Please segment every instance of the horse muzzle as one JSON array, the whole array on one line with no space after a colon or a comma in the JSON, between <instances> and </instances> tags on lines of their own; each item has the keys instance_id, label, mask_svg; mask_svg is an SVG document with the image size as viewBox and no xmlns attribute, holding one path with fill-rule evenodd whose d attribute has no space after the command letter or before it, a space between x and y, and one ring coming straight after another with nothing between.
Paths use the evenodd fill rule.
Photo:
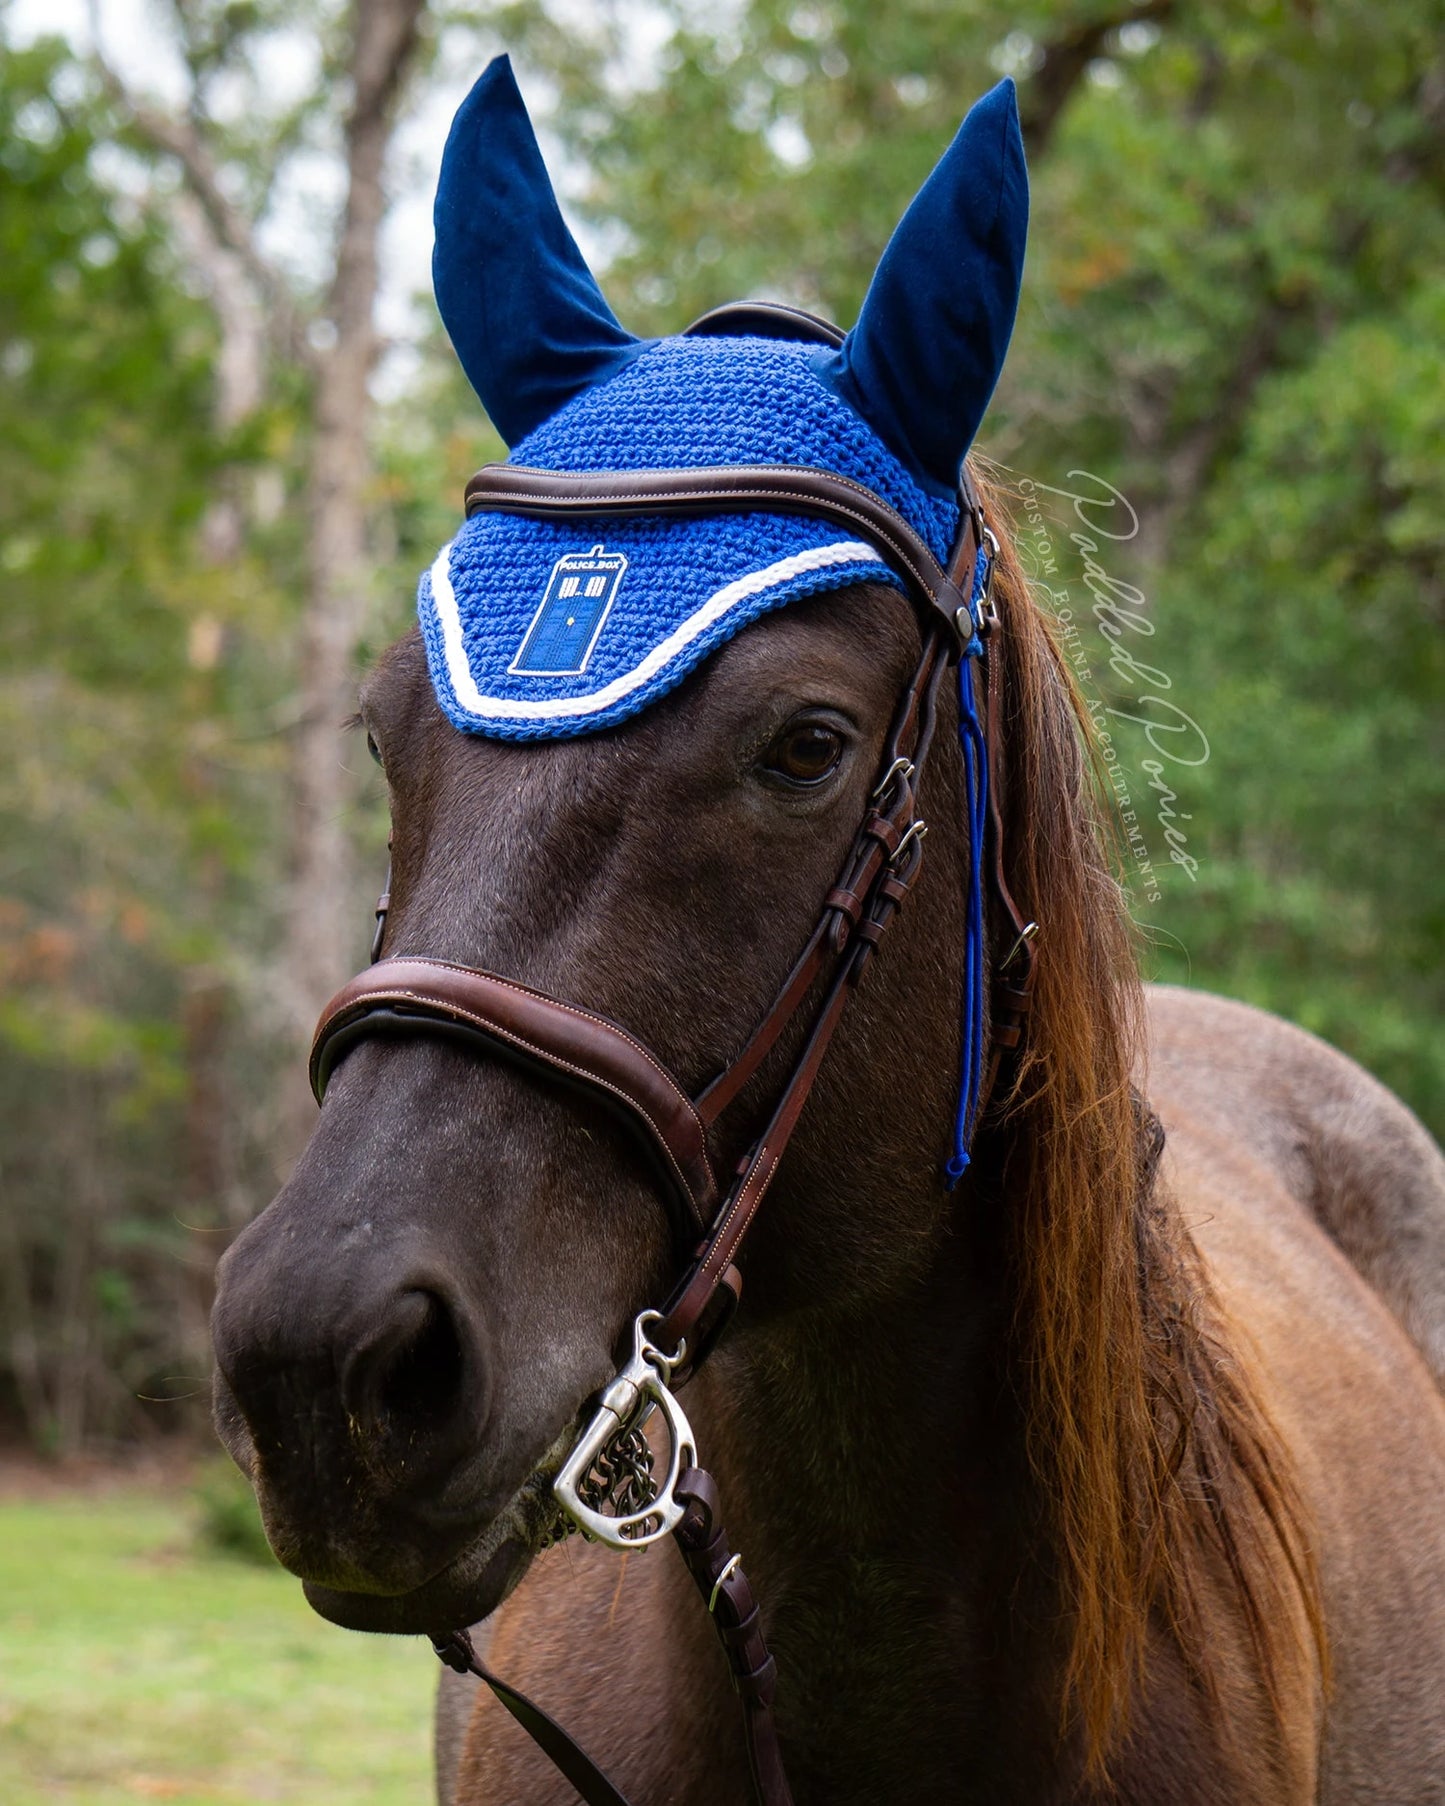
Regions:
<instances>
[{"instance_id":1,"label":"horse muzzle","mask_svg":"<svg viewBox=\"0 0 1445 1806\"><path fill-rule=\"evenodd\" d=\"M251 1228L240 1238L224 1264L212 1323L216 1357L213 1412L220 1437L256 1488L269 1538L281 1563L308 1582L349 1592L398 1596L422 1586L463 1551L506 1505L512 1489L488 1458L492 1385L486 1325L459 1290L424 1262L399 1260L396 1248L373 1248L361 1237L310 1263L289 1259L289 1238Z\"/></svg>"}]
</instances>

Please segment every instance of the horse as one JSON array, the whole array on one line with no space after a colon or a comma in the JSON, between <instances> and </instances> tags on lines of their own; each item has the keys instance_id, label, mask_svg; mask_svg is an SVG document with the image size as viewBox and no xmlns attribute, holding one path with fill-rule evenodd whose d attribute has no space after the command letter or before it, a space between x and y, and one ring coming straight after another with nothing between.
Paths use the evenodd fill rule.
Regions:
<instances>
[{"instance_id":1,"label":"horse","mask_svg":"<svg viewBox=\"0 0 1445 1806\"><path fill-rule=\"evenodd\" d=\"M1031 596L1007 527L1006 497L977 468L966 493L988 524L990 817L971 807L971 639L954 653L962 681L936 689L937 727L887 941L852 987L736 1267L731 1315L683 1394L776 1664L777 1741L799 1803L925 1800L1072 1806L1406 1806L1445 1790L1445 1160L1400 1102L1341 1055L1274 1017L1222 1000L1141 983L1093 774L1087 712L1045 614ZM559 1541L556 1481L648 1306L668 1295L679 1239L658 1175L658 1146L643 1146L595 1086L558 1084L534 1063L482 1056L442 1015L326 1016L325 1100L313 1136L275 1202L233 1244L221 1264L213 1330L217 1427L255 1486L277 1556L335 1624L431 1638L470 1624L488 1659L575 1731L629 1797L736 1806L751 1790L749 1762L694 1575L650 1540L625 1550ZM734 1067L814 930L858 825L895 778L899 700L939 631L904 584L844 567L846 579L760 610L625 717L511 739L460 725L458 693L439 682L445 650L426 612L361 690L360 720L387 776L393 865L372 974L436 959L613 1030L690 1097ZM444 1806L563 1802L577 1796L491 1695L466 1673L445 1674L437 1706L438 1797ZM707 1154L723 1174L744 1169L810 1039L807 1011L790 1013L708 1131ZM974 928L984 939L986 990L1017 989L1018 922L1034 945L1024 1033L984 1010L984 1076L963 1164L938 1172L971 1058ZM1000 862L980 922L959 901L978 895L981 834ZM522 329L489 289L486 348ZM524 240L556 249L558 219L538 214ZM792 361L812 374L834 353L825 337Z\"/></svg>"}]
</instances>

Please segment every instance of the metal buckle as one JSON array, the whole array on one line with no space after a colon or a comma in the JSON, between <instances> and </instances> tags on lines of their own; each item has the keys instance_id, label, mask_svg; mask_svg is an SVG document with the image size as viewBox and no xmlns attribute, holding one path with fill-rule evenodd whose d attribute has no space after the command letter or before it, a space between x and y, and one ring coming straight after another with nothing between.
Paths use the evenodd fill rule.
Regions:
<instances>
[{"instance_id":1,"label":"metal buckle","mask_svg":"<svg viewBox=\"0 0 1445 1806\"><path fill-rule=\"evenodd\" d=\"M982 537L987 543L988 550L983 582L975 617L976 630L981 638L987 638L998 626L999 618L992 601L992 593L995 568L1000 549L999 540L992 530L984 524L982 528Z\"/></svg>"},{"instance_id":2,"label":"metal buckle","mask_svg":"<svg viewBox=\"0 0 1445 1806\"><path fill-rule=\"evenodd\" d=\"M976 635L981 641L985 639L999 626L999 618L991 600L995 568L1000 548L998 538L991 529L980 520L978 524L979 541L986 551L984 572L976 603L971 584L966 604L955 611L954 621L956 629L966 643Z\"/></svg>"},{"instance_id":3,"label":"metal buckle","mask_svg":"<svg viewBox=\"0 0 1445 1806\"><path fill-rule=\"evenodd\" d=\"M996 969L999 974L1008 971L1016 957L1039 932L1039 923L1031 920L1023 926L1007 953Z\"/></svg>"},{"instance_id":4,"label":"metal buckle","mask_svg":"<svg viewBox=\"0 0 1445 1806\"><path fill-rule=\"evenodd\" d=\"M588 1539L622 1550L647 1546L670 1534L682 1520L685 1509L675 1498L675 1488L683 1468L697 1465L696 1447L690 1424L667 1385L673 1371L686 1357L685 1341L669 1356L648 1341L646 1326L661 1319L661 1312L646 1310L633 1323L633 1355L601 1394L597 1411L553 1483L553 1494L562 1510ZM666 1476L646 1501L627 1510L605 1510L613 1484L611 1452L641 1430L656 1408L667 1423L671 1449Z\"/></svg>"},{"instance_id":5,"label":"metal buckle","mask_svg":"<svg viewBox=\"0 0 1445 1806\"><path fill-rule=\"evenodd\" d=\"M920 818L912 822L900 840L889 861L890 868L896 872L900 871L905 852L920 843L928 831L927 822Z\"/></svg>"},{"instance_id":6,"label":"metal buckle","mask_svg":"<svg viewBox=\"0 0 1445 1806\"><path fill-rule=\"evenodd\" d=\"M879 807L889 795L896 780L901 778L903 782L910 783L915 775L915 767L913 761L903 756L897 756L893 761L888 770L876 786L870 799L875 807Z\"/></svg>"},{"instance_id":7,"label":"metal buckle","mask_svg":"<svg viewBox=\"0 0 1445 1806\"><path fill-rule=\"evenodd\" d=\"M719 1574L711 1590L707 1608L710 1615L715 1614L717 1600L727 1580L741 1565L741 1553L734 1553Z\"/></svg>"}]
</instances>

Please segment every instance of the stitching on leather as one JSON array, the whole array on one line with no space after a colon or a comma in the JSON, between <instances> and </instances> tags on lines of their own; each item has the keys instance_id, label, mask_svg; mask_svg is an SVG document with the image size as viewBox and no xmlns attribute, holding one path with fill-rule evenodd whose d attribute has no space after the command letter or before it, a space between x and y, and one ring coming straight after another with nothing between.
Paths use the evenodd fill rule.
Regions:
<instances>
[{"instance_id":1,"label":"stitching on leather","mask_svg":"<svg viewBox=\"0 0 1445 1806\"><path fill-rule=\"evenodd\" d=\"M625 1029L605 1018L499 975L438 960L424 960L411 955L408 962L423 964L496 985L515 994L536 1000L601 1029L605 1035L623 1040L643 1059L683 1107L697 1129L700 1137L706 1136L704 1126L692 1102L648 1049ZM431 1001L421 996L420 1001Z\"/></svg>"},{"instance_id":2,"label":"stitching on leather","mask_svg":"<svg viewBox=\"0 0 1445 1806\"><path fill-rule=\"evenodd\" d=\"M368 991L357 995L347 1004L345 1014L353 1015L361 1005L392 1003L401 1000L430 1006L433 1011L442 1011L535 1056L542 1063L570 1073L609 1092L631 1108L646 1123L681 1186L698 1225L706 1229L706 1221L697 1196L662 1129L638 1099L623 1088L586 1067L580 1066L460 1005L439 1001L399 985L394 989ZM704 1142L699 1151L705 1166L709 1166ZM587 1013L570 1009L573 1014L584 1018ZM517 991L524 987L510 986Z\"/></svg>"},{"instance_id":3,"label":"stitching on leather","mask_svg":"<svg viewBox=\"0 0 1445 1806\"><path fill-rule=\"evenodd\" d=\"M766 1169L766 1175L759 1184L756 1197L746 1211L749 1222L762 1200L780 1161L781 1154L773 1154L769 1160L766 1153L752 1167L721 1224L712 1236L712 1245L699 1271L713 1280L728 1264L730 1253L726 1245L728 1230L743 1205L749 1186Z\"/></svg>"},{"instance_id":4,"label":"stitching on leather","mask_svg":"<svg viewBox=\"0 0 1445 1806\"><path fill-rule=\"evenodd\" d=\"M541 477L574 480L584 476L591 477L615 476L621 479L636 481L653 475L706 477L724 471L743 478L775 473L796 477L816 476L849 489L866 498L907 526L895 508L858 480L832 470L812 470L808 466L778 465L698 466L687 472L677 471L555 472L527 466L499 465L483 467L468 484L467 499L494 486L499 493L511 493L509 486L511 476L524 474L529 478ZM675 492L680 497L726 493L731 486L726 484L711 488L701 481ZM495 474L475 492L472 485L488 471ZM496 481L496 473L506 473L501 481Z\"/></svg>"},{"instance_id":5,"label":"stitching on leather","mask_svg":"<svg viewBox=\"0 0 1445 1806\"><path fill-rule=\"evenodd\" d=\"M750 488L746 480L665 489L643 488L630 495L605 491L560 492L544 487L529 488L505 480L473 490L469 483L465 499L469 511L474 499L492 494L511 502L568 509L618 507L618 512L645 512L648 505L673 501L724 500L786 501L830 505L847 518L866 527L887 545L936 606L940 590L887 521L893 515L906 530L908 524L885 502L857 480L832 472L821 473L829 485L837 484L870 501L886 516L881 523L871 510L853 509L822 489L776 487L770 484ZM699 467L699 476L716 469L726 469L745 479L749 473L775 469L780 473L807 474L789 466ZM581 473L528 472L529 476L556 476L568 480ZM616 473L635 480L650 473ZM949 582L945 570L937 566L942 584ZM503 466L498 469L521 471L524 467Z\"/></svg>"}]
</instances>

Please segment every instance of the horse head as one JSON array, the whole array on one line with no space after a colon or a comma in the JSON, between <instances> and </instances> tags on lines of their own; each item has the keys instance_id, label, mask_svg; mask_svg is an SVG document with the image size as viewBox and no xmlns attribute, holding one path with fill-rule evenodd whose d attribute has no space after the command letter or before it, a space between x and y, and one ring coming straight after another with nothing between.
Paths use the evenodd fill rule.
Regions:
<instances>
[{"instance_id":1,"label":"horse head","mask_svg":"<svg viewBox=\"0 0 1445 1806\"><path fill-rule=\"evenodd\" d=\"M344 1626L448 1636L492 1613L568 1520L627 1547L631 1521L659 1537L687 1484L651 1489L636 1411L660 1402L677 1458L704 1452L743 1523L790 1693L780 1706L815 1798L941 1797L966 1773L981 1799L1103 1798L1106 1758L1133 1764L1134 1799L1187 1793L1246 1753L1253 1778L1219 1798L1271 1798L1286 1742L1309 1769L1325 1646L1312 1534L1289 1456L1182 1208L1154 1186L1159 1127L1133 1088L1140 995L1125 911L1088 777L1089 718L1011 547L999 499L966 462L1008 344L1020 282L1028 194L1012 88L1005 83L977 105L894 234L851 333L772 303L721 308L676 337L640 342L617 322L563 223L507 64L497 62L458 113L437 193L436 294L455 349L512 454L468 485L466 520L420 582L418 625L363 684L360 715L390 787L394 859L378 960L327 1007L312 1054L318 1125L288 1184L224 1257L214 1317L217 1425L256 1486L273 1546L320 1612ZM700 1787L662 1762L669 1797L735 1799L735 1773L690 1737ZM948 1692L903 1752L893 1702ZM694 1563L682 1523L677 1536L712 1610L736 1563ZM572 1621L543 1561L522 1608ZM668 1665L679 1649L655 1611L632 1648ZM772 1669L733 1666L752 1711ZM731 1654L754 1634L732 1591ZM696 1441L668 1387L684 1377Z\"/></svg>"},{"instance_id":2,"label":"horse head","mask_svg":"<svg viewBox=\"0 0 1445 1806\"><path fill-rule=\"evenodd\" d=\"M806 510L562 525L498 512L473 517L422 584L422 627L390 650L362 688L361 714L390 786L394 866L385 950L484 968L624 1026L693 1095L730 1064L782 983L868 811L888 731L927 631L872 542ZM355 1625L431 1632L486 1615L552 1530L551 1477L642 1306L665 1296L700 1227L670 1221L644 1154L598 1100L425 1033L360 1039L335 1066L315 1133L287 1185L226 1255L214 1318L221 1434L255 1481L275 1548L325 1614ZM783 320L784 338L713 323L684 338L640 344L618 326L562 222L507 63L499 58L463 105L449 140L437 202L436 294L464 365L522 469L823 465L877 489L944 562L957 529L959 469L1001 365L1018 293L1027 195L1011 85L977 106L887 248L858 323L846 338ZM958 748L947 744L929 772L931 882L901 923L893 980L862 986L748 1253L742 1331L826 1301L835 1310L908 1282L948 1208L936 1175L957 1067L963 949L957 921L970 877ZM713 1169L729 1173L757 1135L805 1032L800 1016L709 1135ZM581 645L565 624L540 645L540 616L556 604L572 557L568 611L618 581ZM904 1223L892 1203L900 1183L923 1202Z\"/></svg>"}]
</instances>

